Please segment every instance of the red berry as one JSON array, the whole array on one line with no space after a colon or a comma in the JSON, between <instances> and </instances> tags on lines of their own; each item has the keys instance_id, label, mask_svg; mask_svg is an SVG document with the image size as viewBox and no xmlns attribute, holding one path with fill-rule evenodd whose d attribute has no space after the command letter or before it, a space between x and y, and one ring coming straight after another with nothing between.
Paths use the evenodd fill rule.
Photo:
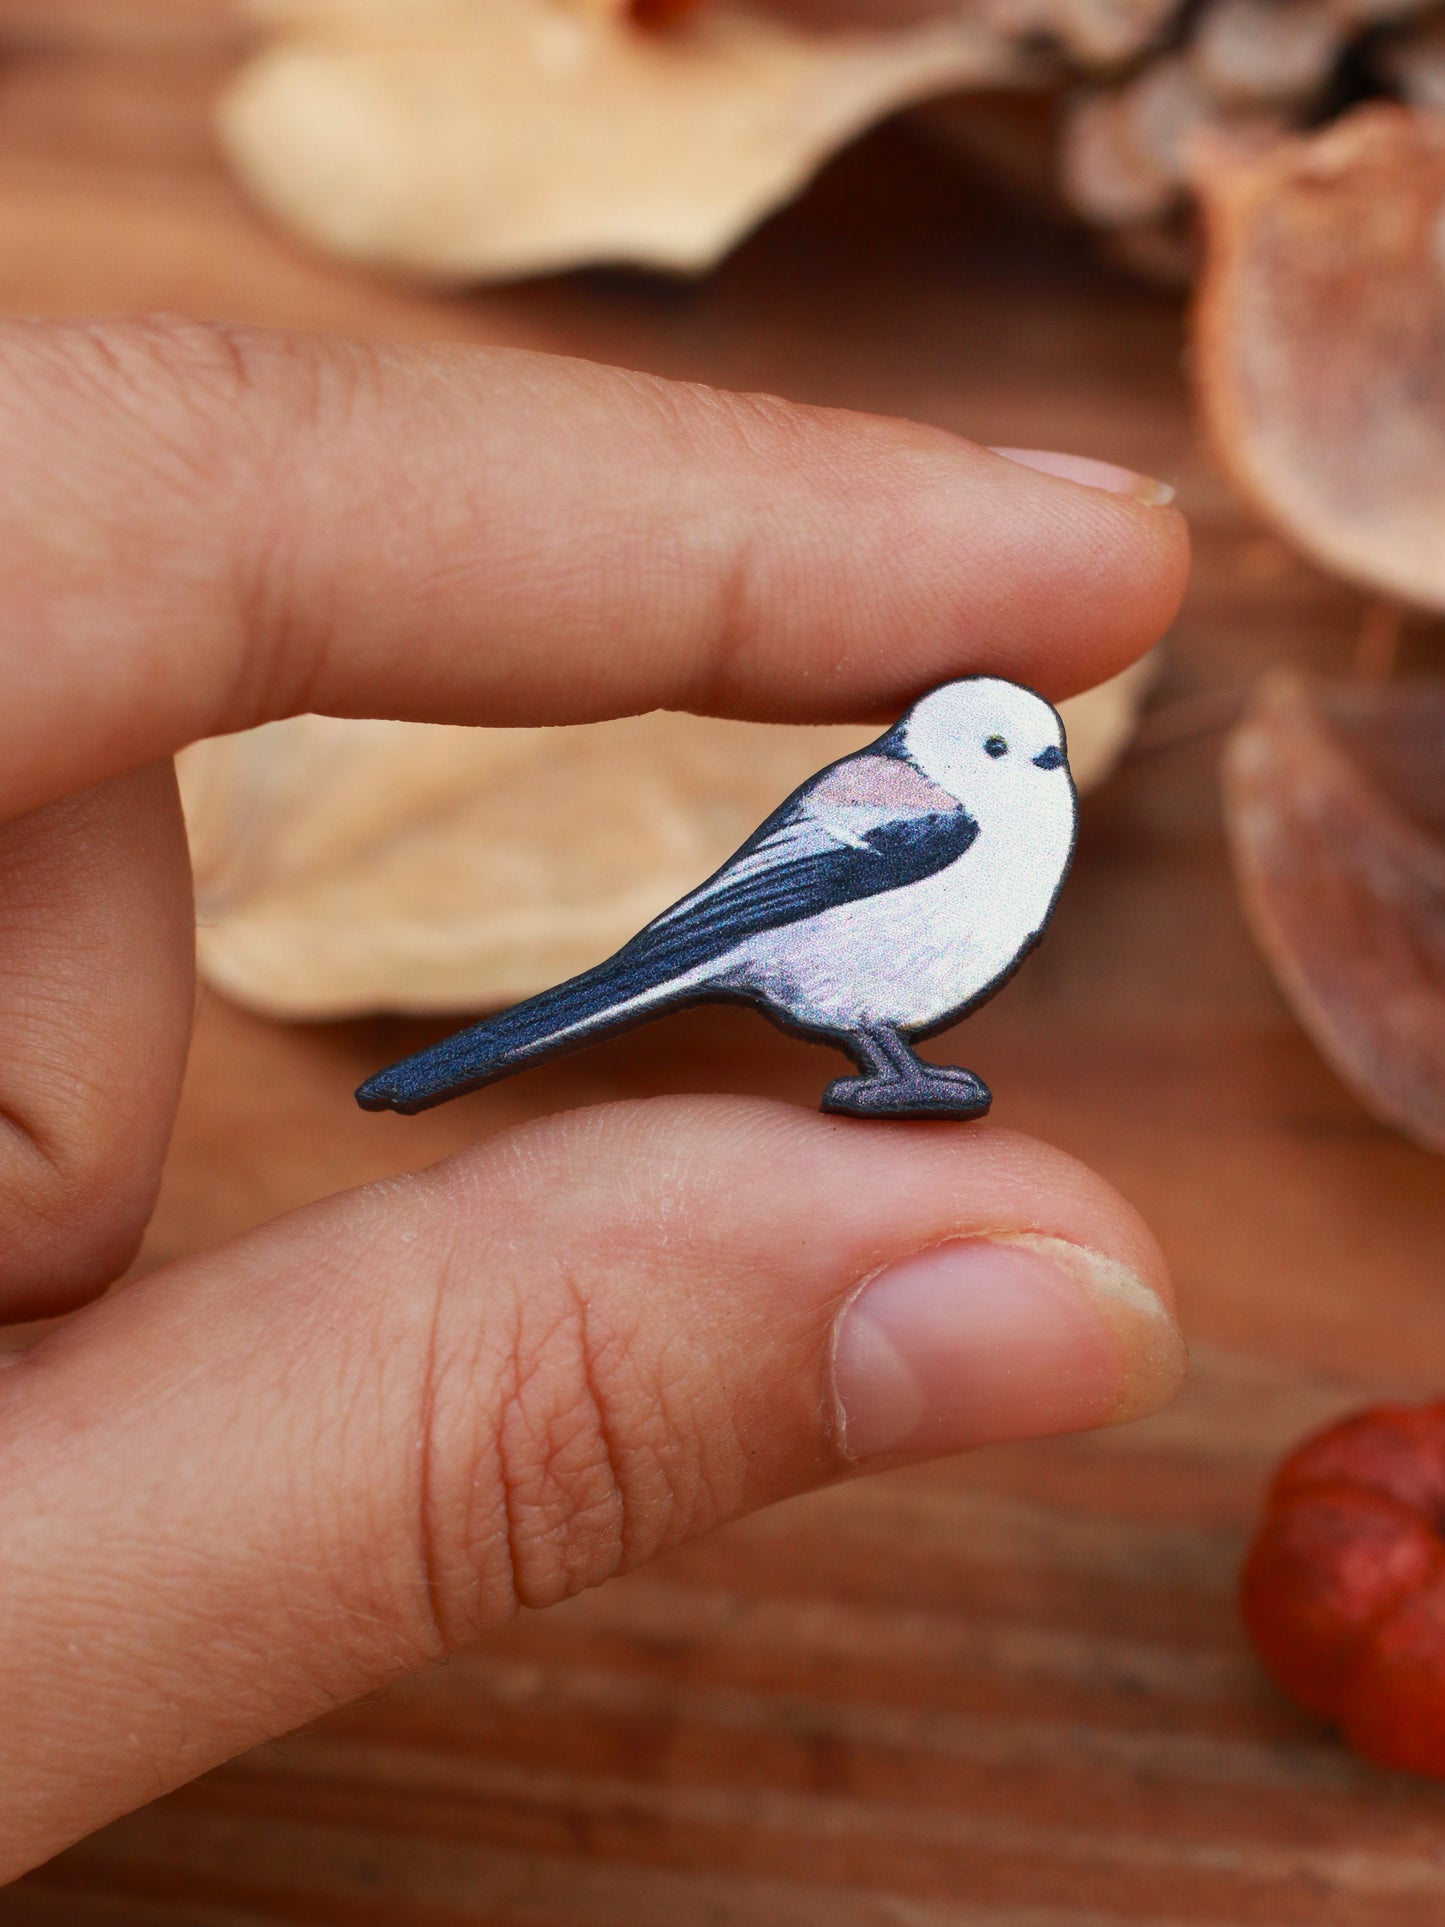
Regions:
<instances>
[{"instance_id":1,"label":"red berry","mask_svg":"<svg viewBox=\"0 0 1445 1927\"><path fill-rule=\"evenodd\" d=\"M1381 1622L1363 1647L1341 1698L1340 1711L1345 1736L1358 1751L1379 1763L1436 1776L1445 1775L1445 1573L1405 1597Z\"/></svg>"},{"instance_id":2,"label":"red berry","mask_svg":"<svg viewBox=\"0 0 1445 1927\"><path fill-rule=\"evenodd\" d=\"M1287 1495L1310 1485L1341 1480L1387 1493L1431 1518L1438 1524L1445 1524L1445 1404L1420 1407L1379 1407L1334 1424L1304 1442L1279 1466L1270 1497L1275 1505Z\"/></svg>"},{"instance_id":3,"label":"red berry","mask_svg":"<svg viewBox=\"0 0 1445 1927\"><path fill-rule=\"evenodd\" d=\"M1245 1625L1258 1652L1279 1685L1297 1701L1340 1725L1351 1744L1376 1761L1445 1777L1445 1403L1419 1408L1384 1407L1344 1421L1307 1440L1280 1467L1243 1573L1241 1602Z\"/></svg>"},{"instance_id":4,"label":"red berry","mask_svg":"<svg viewBox=\"0 0 1445 1927\"><path fill-rule=\"evenodd\" d=\"M1340 1688L1359 1647L1376 1622L1408 1592L1426 1582L1445 1561L1445 1544L1419 1514L1384 1494L1338 1482L1308 1490L1270 1514L1257 1537L1243 1572L1242 1601L1245 1623L1259 1653L1283 1688L1310 1709L1330 1717L1338 1711Z\"/></svg>"}]
</instances>

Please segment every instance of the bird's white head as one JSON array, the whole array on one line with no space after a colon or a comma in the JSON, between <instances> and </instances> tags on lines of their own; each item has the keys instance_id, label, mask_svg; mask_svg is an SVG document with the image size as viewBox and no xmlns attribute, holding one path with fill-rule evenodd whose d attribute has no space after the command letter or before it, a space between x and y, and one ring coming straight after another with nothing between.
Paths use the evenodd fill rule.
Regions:
<instances>
[{"instance_id":1,"label":"bird's white head","mask_svg":"<svg viewBox=\"0 0 1445 1927\"><path fill-rule=\"evenodd\" d=\"M1028 813L1066 792L1072 807L1072 781L1068 766L1063 722L1053 707L1036 693L1001 678L973 677L943 685L921 698L898 723L898 735L911 760L932 780L952 793L976 816L980 808L1013 807Z\"/></svg>"}]
</instances>

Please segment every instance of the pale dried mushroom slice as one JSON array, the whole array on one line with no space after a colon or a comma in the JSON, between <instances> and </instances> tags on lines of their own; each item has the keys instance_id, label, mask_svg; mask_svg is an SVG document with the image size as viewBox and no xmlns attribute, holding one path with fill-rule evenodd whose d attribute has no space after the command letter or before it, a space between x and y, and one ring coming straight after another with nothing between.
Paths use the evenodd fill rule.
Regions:
<instances>
[{"instance_id":1,"label":"pale dried mushroom slice","mask_svg":"<svg viewBox=\"0 0 1445 1927\"><path fill-rule=\"evenodd\" d=\"M1288 1001L1321 1052L1369 1111L1431 1149L1445 1152L1445 680L1316 688L1292 677L1269 680L1229 743L1225 761L1226 815L1246 918Z\"/></svg>"},{"instance_id":2,"label":"pale dried mushroom slice","mask_svg":"<svg viewBox=\"0 0 1445 1927\"><path fill-rule=\"evenodd\" d=\"M661 714L572 728L497 730L302 717L191 747L179 761L197 885L198 958L205 981L245 1004L284 1018L324 1018L382 1009L418 1012L490 1007L511 1002L601 960L719 865L784 797L818 767L872 739L877 729L770 727Z\"/></svg>"},{"instance_id":3,"label":"pale dried mushroom slice","mask_svg":"<svg viewBox=\"0 0 1445 1927\"><path fill-rule=\"evenodd\" d=\"M334 16L309 13L243 70L221 107L221 137L239 174L264 205L312 241L350 257L448 282L504 279L610 260L694 273L712 266L757 222L796 192L830 153L884 113L926 95L1013 77L1020 58L976 22L958 15L878 32L814 33L717 4L657 33L557 0L434 0L332 0Z\"/></svg>"},{"instance_id":4,"label":"pale dried mushroom slice","mask_svg":"<svg viewBox=\"0 0 1445 1927\"><path fill-rule=\"evenodd\" d=\"M1242 149L1207 143L1196 171L1207 218L1206 266L1196 309L1194 364L1204 415L1218 453L1237 485L1264 515L1322 565L1397 598L1445 610L1445 171L1445 122L1395 105L1365 107L1317 134Z\"/></svg>"}]
</instances>

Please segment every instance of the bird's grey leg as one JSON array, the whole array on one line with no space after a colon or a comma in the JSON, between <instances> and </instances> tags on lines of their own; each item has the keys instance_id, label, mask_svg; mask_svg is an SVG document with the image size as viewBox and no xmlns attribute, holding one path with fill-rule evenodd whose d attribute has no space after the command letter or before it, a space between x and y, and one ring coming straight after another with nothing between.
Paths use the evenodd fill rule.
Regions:
<instances>
[{"instance_id":1,"label":"bird's grey leg","mask_svg":"<svg viewBox=\"0 0 1445 1927\"><path fill-rule=\"evenodd\" d=\"M839 1043L859 1066L861 1076L836 1080L825 1093L822 1109L833 1114L879 1117L971 1118L983 1115L991 1105L991 1094L981 1080L963 1068L934 1066L919 1058L900 1034L888 1026L871 1026L840 1036Z\"/></svg>"},{"instance_id":2,"label":"bird's grey leg","mask_svg":"<svg viewBox=\"0 0 1445 1927\"><path fill-rule=\"evenodd\" d=\"M890 1028L881 1027L852 1032L839 1041L865 1076L887 1079L899 1075L908 1076L918 1061L899 1035Z\"/></svg>"}]
</instances>

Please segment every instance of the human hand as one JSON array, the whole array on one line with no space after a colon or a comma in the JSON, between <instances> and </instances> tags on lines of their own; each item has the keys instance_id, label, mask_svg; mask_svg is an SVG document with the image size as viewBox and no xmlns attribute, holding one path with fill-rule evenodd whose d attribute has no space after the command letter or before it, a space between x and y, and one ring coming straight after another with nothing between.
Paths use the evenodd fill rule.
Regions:
<instances>
[{"instance_id":1,"label":"human hand","mask_svg":"<svg viewBox=\"0 0 1445 1927\"><path fill-rule=\"evenodd\" d=\"M882 1463L1136 1417L1172 1395L1184 1361L1159 1250L1106 1184L1057 1151L993 1127L846 1123L760 1101L689 1098L620 1105L538 1121L422 1173L323 1201L78 1311L27 1352L0 1359L0 1879L237 1751L440 1657L512 1613L598 1583L741 1512ZM302 710L510 724L569 721L661 705L781 719L889 715L930 684L984 668L1063 695L1111 673L1153 641L1174 613L1187 563L1183 523L1098 465L1007 460L933 429L728 395L521 353L388 349L164 323L0 328L0 823L0 1319L44 1317L81 1307L127 1266L152 1206L183 1069L192 1010L192 905L171 754L186 741Z\"/></svg>"}]
</instances>

